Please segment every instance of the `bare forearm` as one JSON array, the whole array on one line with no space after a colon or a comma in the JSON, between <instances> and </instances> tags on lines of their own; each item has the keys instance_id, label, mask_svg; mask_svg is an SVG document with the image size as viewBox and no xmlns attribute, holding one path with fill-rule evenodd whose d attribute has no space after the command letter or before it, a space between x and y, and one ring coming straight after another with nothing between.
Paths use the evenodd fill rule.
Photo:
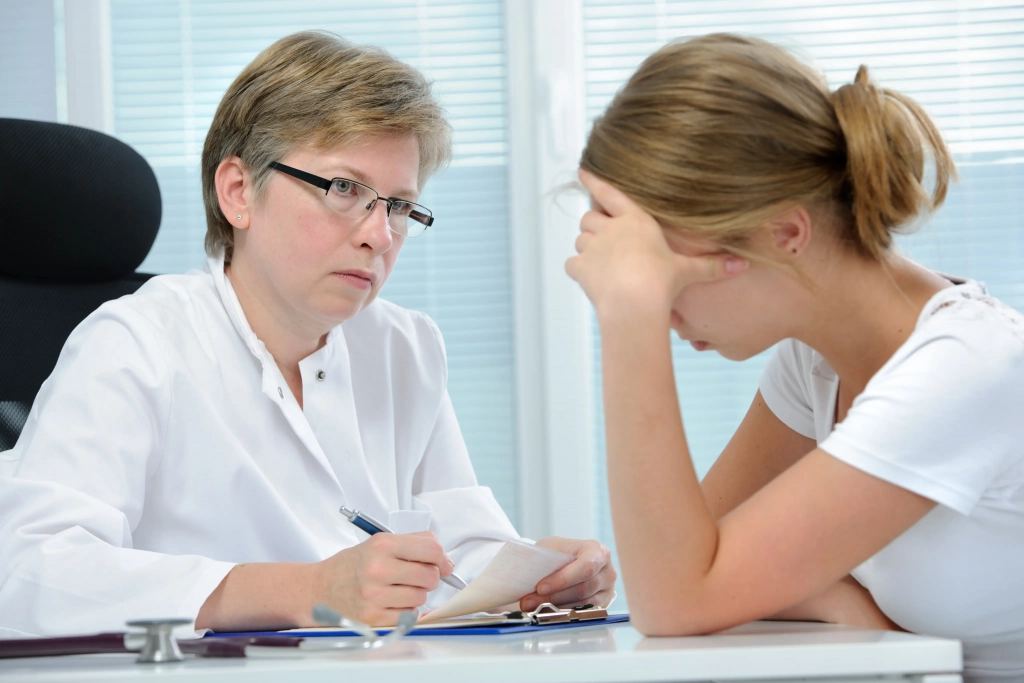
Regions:
<instances>
[{"instance_id":1,"label":"bare forearm","mask_svg":"<svg viewBox=\"0 0 1024 683\"><path fill-rule=\"evenodd\" d=\"M651 317L650 322L602 325L602 344L609 486L616 539L631 608L645 632L664 632L666 616L699 589L713 560L717 542L717 529L701 491L687 447L675 389L667 322Z\"/></svg>"},{"instance_id":2,"label":"bare forearm","mask_svg":"<svg viewBox=\"0 0 1024 683\"><path fill-rule=\"evenodd\" d=\"M203 605L196 620L196 629L207 628L218 631L279 629L311 625L312 596L311 591L311 573L313 565L301 563L260 563L239 565L232 569Z\"/></svg>"},{"instance_id":3,"label":"bare forearm","mask_svg":"<svg viewBox=\"0 0 1024 683\"><path fill-rule=\"evenodd\" d=\"M772 618L780 620L819 621L829 623L843 624L879 630L903 630L880 610L869 592L851 576L847 576L823 591L775 614Z\"/></svg>"}]
</instances>

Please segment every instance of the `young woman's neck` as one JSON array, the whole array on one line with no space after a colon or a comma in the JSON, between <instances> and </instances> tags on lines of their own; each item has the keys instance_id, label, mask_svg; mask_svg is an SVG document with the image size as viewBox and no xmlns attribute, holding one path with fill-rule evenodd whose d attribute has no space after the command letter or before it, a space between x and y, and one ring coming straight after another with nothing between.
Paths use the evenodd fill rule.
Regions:
<instances>
[{"instance_id":1,"label":"young woman's neck","mask_svg":"<svg viewBox=\"0 0 1024 683\"><path fill-rule=\"evenodd\" d=\"M794 336L820 353L838 375L841 383L846 385L848 396L856 396L913 332L924 304L938 291L953 284L947 280L901 256L893 255L884 263L853 255L846 255L840 258L830 258L813 279L816 287L813 303L804 313L800 328Z\"/></svg>"}]
</instances>

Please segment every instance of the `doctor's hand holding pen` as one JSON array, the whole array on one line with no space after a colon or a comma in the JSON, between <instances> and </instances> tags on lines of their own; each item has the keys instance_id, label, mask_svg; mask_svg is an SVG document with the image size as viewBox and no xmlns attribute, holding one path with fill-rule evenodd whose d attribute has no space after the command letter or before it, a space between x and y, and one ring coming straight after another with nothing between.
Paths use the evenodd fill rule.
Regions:
<instances>
[{"instance_id":1,"label":"doctor's hand holding pen","mask_svg":"<svg viewBox=\"0 0 1024 683\"><path fill-rule=\"evenodd\" d=\"M425 604L428 592L435 589L442 578L451 575L454 566L432 533L427 531L413 534L378 533L358 545L345 549L322 561L313 563L266 563L240 564L233 567L203 605L196 620L196 629L208 628L218 631L263 630L313 626L311 615L313 606L319 603L327 604L351 619L376 626L394 625L403 611L413 610Z\"/></svg>"},{"instance_id":2,"label":"doctor's hand holding pen","mask_svg":"<svg viewBox=\"0 0 1024 683\"><path fill-rule=\"evenodd\" d=\"M413 610L426 604L427 593L437 588L441 578L452 574L454 566L431 531L410 534L377 533L361 543L313 565L312 594L317 597L314 601L332 606L347 617L375 626L395 624L403 611Z\"/></svg>"}]
</instances>

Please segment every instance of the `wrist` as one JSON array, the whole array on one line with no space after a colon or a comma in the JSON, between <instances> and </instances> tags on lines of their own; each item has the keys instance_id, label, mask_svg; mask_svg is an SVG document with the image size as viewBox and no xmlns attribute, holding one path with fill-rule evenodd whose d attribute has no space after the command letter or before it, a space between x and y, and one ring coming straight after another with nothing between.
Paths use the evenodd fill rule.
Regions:
<instances>
[{"instance_id":1,"label":"wrist","mask_svg":"<svg viewBox=\"0 0 1024 683\"><path fill-rule=\"evenodd\" d=\"M600 328L621 325L655 325L668 329L672 306L672 301L667 297L660 297L652 295L643 297L629 297L607 298L595 306L595 313Z\"/></svg>"},{"instance_id":2,"label":"wrist","mask_svg":"<svg viewBox=\"0 0 1024 683\"><path fill-rule=\"evenodd\" d=\"M323 581L321 576L324 562L313 562L300 565L299 569L298 584L304 588L300 595L294 617L300 625L312 622L312 612L315 605L323 601L321 598Z\"/></svg>"}]
</instances>

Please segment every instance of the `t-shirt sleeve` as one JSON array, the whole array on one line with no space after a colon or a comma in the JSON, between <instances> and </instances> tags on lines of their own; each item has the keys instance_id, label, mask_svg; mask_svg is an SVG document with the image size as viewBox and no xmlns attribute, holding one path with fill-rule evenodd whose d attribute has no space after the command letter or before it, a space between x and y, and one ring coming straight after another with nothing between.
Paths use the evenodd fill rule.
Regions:
<instances>
[{"instance_id":1,"label":"t-shirt sleeve","mask_svg":"<svg viewBox=\"0 0 1024 683\"><path fill-rule=\"evenodd\" d=\"M769 409L787 426L798 433L812 439L816 439L814 417L809 386L810 362L809 354L803 351L807 348L792 338L779 343L763 371L759 385L761 395Z\"/></svg>"},{"instance_id":2,"label":"t-shirt sleeve","mask_svg":"<svg viewBox=\"0 0 1024 683\"><path fill-rule=\"evenodd\" d=\"M855 467L968 516L993 481L1024 458L1024 341L1013 333L995 325L950 322L934 328L911 344L905 344L868 384L844 419L820 446L822 450Z\"/></svg>"}]
</instances>

